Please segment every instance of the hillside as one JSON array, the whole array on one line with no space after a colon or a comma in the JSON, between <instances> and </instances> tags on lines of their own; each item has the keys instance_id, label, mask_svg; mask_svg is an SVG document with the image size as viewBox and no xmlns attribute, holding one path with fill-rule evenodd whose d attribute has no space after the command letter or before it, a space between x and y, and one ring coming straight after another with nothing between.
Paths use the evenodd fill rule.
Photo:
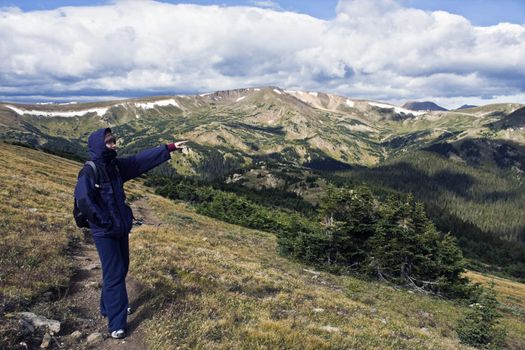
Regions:
<instances>
[{"instance_id":1,"label":"hillside","mask_svg":"<svg viewBox=\"0 0 525 350\"><path fill-rule=\"evenodd\" d=\"M439 227L461 238L462 248L468 257L503 268L515 277L524 278L525 248L521 210L525 177L525 131L522 126L524 105L512 103L495 104L452 111L415 111L381 102L357 99L319 92L293 91L272 87L220 91L199 95L162 96L92 103L31 105L25 104L0 103L0 139L26 145L72 159L81 160L86 158L86 139L95 128L110 126L119 139L120 154L125 155L162 142L185 139L189 140L189 151L183 155L176 155L171 165L158 168L155 173L171 177L190 176L215 184L234 183L247 189L265 189L294 192L314 206L330 182L343 182L347 179L369 183L382 191L413 192L428 205L435 221L445 223ZM515 242L518 249L509 261L504 247L489 255L490 249L501 240ZM411 164L424 162L428 159L436 160L430 165L437 177L425 175ZM343 181L333 173L346 171ZM466 235L465 226L470 226Z\"/></svg>"},{"instance_id":2,"label":"hillside","mask_svg":"<svg viewBox=\"0 0 525 350\"><path fill-rule=\"evenodd\" d=\"M445 111L448 110L440 106L433 102L429 101L422 102L416 101L409 101L411 102L406 102L402 107L410 110L417 111Z\"/></svg>"},{"instance_id":3,"label":"hillside","mask_svg":"<svg viewBox=\"0 0 525 350\"><path fill-rule=\"evenodd\" d=\"M487 132L493 132L489 124L517 109L520 105L493 105L453 112L437 111L414 111L380 102L350 99L345 97L317 92L289 91L276 88L249 88L192 96L187 95L156 97L118 101L56 105L42 105L0 104L0 138L23 143L80 158L85 156L85 142L89 132L95 128L110 125L119 136L126 152L144 145L150 145L160 139L181 138L192 140L194 146L191 161L176 165L180 171L209 176L210 172L205 163L211 154L223 162L218 175L224 175L233 169L253 166L256 161L267 163L277 160L308 167L311 163L330 169L330 164L363 165L368 166L377 164L409 146L424 147L435 142L473 137L486 137ZM505 139L518 137L519 133L497 132L489 138Z\"/></svg>"},{"instance_id":4,"label":"hillside","mask_svg":"<svg viewBox=\"0 0 525 350\"><path fill-rule=\"evenodd\" d=\"M340 348L379 349L468 349L459 345L455 329L465 307L452 302L395 288L386 284L315 271L310 267L287 260L276 253L275 235L227 224L197 214L183 203L176 203L156 195L136 180L126 185L131 199L140 201L151 210L160 226L148 224L134 228L131 237L131 279L141 284L140 293L132 296L134 303L139 303L133 328L145 336L143 341L152 348L172 349L179 348L248 349L279 348L307 349ZM71 193L80 164L30 149L0 143L0 174L3 186L1 193L3 231L0 237L3 249L2 272L8 271L0 283L2 300L0 340L6 342L16 336L17 322L12 316L14 311L32 311L63 322L62 332L56 338L72 347L85 348L87 332L104 328L103 321L84 319L94 311L79 309L78 297L67 297L68 281L80 271L79 258L85 249L81 233L71 224ZM508 349L521 349L525 344L524 304L516 302L516 293L523 293L525 285L517 283L507 290L508 281L496 279L505 306L503 324L508 332ZM76 343L66 336L81 324L85 324L82 338ZM108 340L103 343L103 349L111 345ZM136 214L142 215L144 210L136 210ZM79 293L89 293L87 287ZM43 297L47 290L52 294Z\"/></svg>"}]
</instances>

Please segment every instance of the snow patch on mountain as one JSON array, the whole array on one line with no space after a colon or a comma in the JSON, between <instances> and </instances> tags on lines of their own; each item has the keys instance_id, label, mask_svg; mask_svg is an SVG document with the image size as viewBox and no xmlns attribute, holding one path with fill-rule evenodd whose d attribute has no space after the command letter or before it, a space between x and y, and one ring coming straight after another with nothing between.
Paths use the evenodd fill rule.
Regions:
<instances>
[{"instance_id":1,"label":"snow patch on mountain","mask_svg":"<svg viewBox=\"0 0 525 350\"><path fill-rule=\"evenodd\" d=\"M237 98L235 102L238 102L244 99L246 96L242 96L242 97Z\"/></svg>"},{"instance_id":2,"label":"snow patch on mountain","mask_svg":"<svg viewBox=\"0 0 525 350\"><path fill-rule=\"evenodd\" d=\"M399 107L387 104L375 102L368 102L369 105L384 109L393 109L395 113L402 114L400 113L407 114L411 114L415 116L422 115L426 113L425 111L414 111Z\"/></svg>"},{"instance_id":3,"label":"snow patch on mountain","mask_svg":"<svg viewBox=\"0 0 525 350\"><path fill-rule=\"evenodd\" d=\"M28 114L30 115L50 117L67 117L82 116L89 113L95 113L100 116L102 116L107 112L109 108L94 108L85 110L71 111L53 111L31 110L25 110L9 105L4 105L8 108L20 115Z\"/></svg>"},{"instance_id":4,"label":"snow patch on mountain","mask_svg":"<svg viewBox=\"0 0 525 350\"><path fill-rule=\"evenodd\" d=\"M151 109L160 106L171 106L180 107L174 98L150 102L121 103L120 103L107 107L92 108L88 109L71 111L51 111L34 109L28 110L10 105L5 105L5 107L9 108L19 115L31 115L49 117L68 117L83 116L90 113L94 113L101 117L106 114L109 109L114 107L130 105L144 109ZM77 104L75 103L67 103L70 104Z\"/></svg>"},{"instance_id":5,"label":"snow patch on mountain","mask_svg":"<svg viewBox=\"0 0 525 350\"><path fill-rule=\"evenodd\" d=\"M146 109L151 109L160 106L171 106L180 107L174 99L167 99L165 100L160 100L152 102L142 103L135 103L135 106L139 108Z\"/></svg>"},{"instance_id":6,"label":"snow patch on mountain","mask_svg":"<svg viewBox=\"0 0 525 350\"><path fill-rule=\"evenodd\" d=\"M353 108L355 104L354 101L348 99L347 98L345 102L348 107Z\"/></svg>"}]
</instances>

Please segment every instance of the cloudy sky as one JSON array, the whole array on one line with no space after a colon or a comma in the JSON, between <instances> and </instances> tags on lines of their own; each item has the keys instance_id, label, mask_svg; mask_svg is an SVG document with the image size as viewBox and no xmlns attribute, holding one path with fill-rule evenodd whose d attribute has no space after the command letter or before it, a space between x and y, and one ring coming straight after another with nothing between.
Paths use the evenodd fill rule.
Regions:
<instances>
[{"instance_id":1,"label":"cloudy sky","mask_svg":"<svg viewBox=\"0 0 525 350\"><path fill-rule=\"evenodd\" d=\"M268 86L336 93L350 97L377 100L400 104L408 100L432 100L450 109L466 103L479 105L497 102L525 102L525 1L519 0L309 0L228 0L172 1L128 0L124 1L80 0L18 1L0 0L0 101L41 101L92 100L166 94L196 93L245 87Z\"/></svg>"}]
</instances>

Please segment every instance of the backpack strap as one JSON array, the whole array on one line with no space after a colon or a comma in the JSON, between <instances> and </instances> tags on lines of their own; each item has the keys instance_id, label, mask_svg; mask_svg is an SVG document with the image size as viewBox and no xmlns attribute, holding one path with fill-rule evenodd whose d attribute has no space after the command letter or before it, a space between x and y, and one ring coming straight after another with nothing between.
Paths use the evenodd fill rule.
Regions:
<instances>
[{"instance_id":1,"label":"backpack strap","mask_svg":"<svg viewBox=\"0 0 525 350\"><path fill-rule=\"evenodd\" d=\"M85 165L89 165L92 169L95 175L95 188L100 188L100 182L99 173L97 168L94 162L92 161L86 161Z\"/></svg>"}]
</instances>

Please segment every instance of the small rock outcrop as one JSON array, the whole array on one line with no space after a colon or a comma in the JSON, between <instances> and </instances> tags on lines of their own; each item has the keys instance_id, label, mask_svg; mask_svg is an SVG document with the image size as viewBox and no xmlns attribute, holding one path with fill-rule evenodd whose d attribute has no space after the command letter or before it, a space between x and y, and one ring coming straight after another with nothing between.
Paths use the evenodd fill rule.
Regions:
<instances>
[{"instance_id":1,"label":"small rock outcrop","mask_svg":"<svg viewBox=\"0 0 525 350\"><path fill-rule=\"evenodd\" d=\"M78 330L75 331L69 335L70 338L74 340L78 340L77 341L82 338L83 334Z\"/></svg>"},{"instance_id":2,"label":"small rock outcrop","mask_svg":"<svg viewBox=\"0 0 525 350\"><path fill-rule=\"evenodd\" d=\"M16 314L23 320L29 323L33 326L37 328L46 327L51 334L57 334L60 332L61 324L59 321L48 319L46 317L37 315L31 312L20 312Z\"/></svg>"},{"instance_id":3,"label":"small rock outcrop","mask_svg":"<svg viewBox=\"0 0 525 350\"><path fill-rule=\"evenodd\" d=\"M104 339L102 333L101 333L98 332L90 334L87 338L87 344L90 346L97 344L103 341Z\"/></svg>"}]
</instances>

